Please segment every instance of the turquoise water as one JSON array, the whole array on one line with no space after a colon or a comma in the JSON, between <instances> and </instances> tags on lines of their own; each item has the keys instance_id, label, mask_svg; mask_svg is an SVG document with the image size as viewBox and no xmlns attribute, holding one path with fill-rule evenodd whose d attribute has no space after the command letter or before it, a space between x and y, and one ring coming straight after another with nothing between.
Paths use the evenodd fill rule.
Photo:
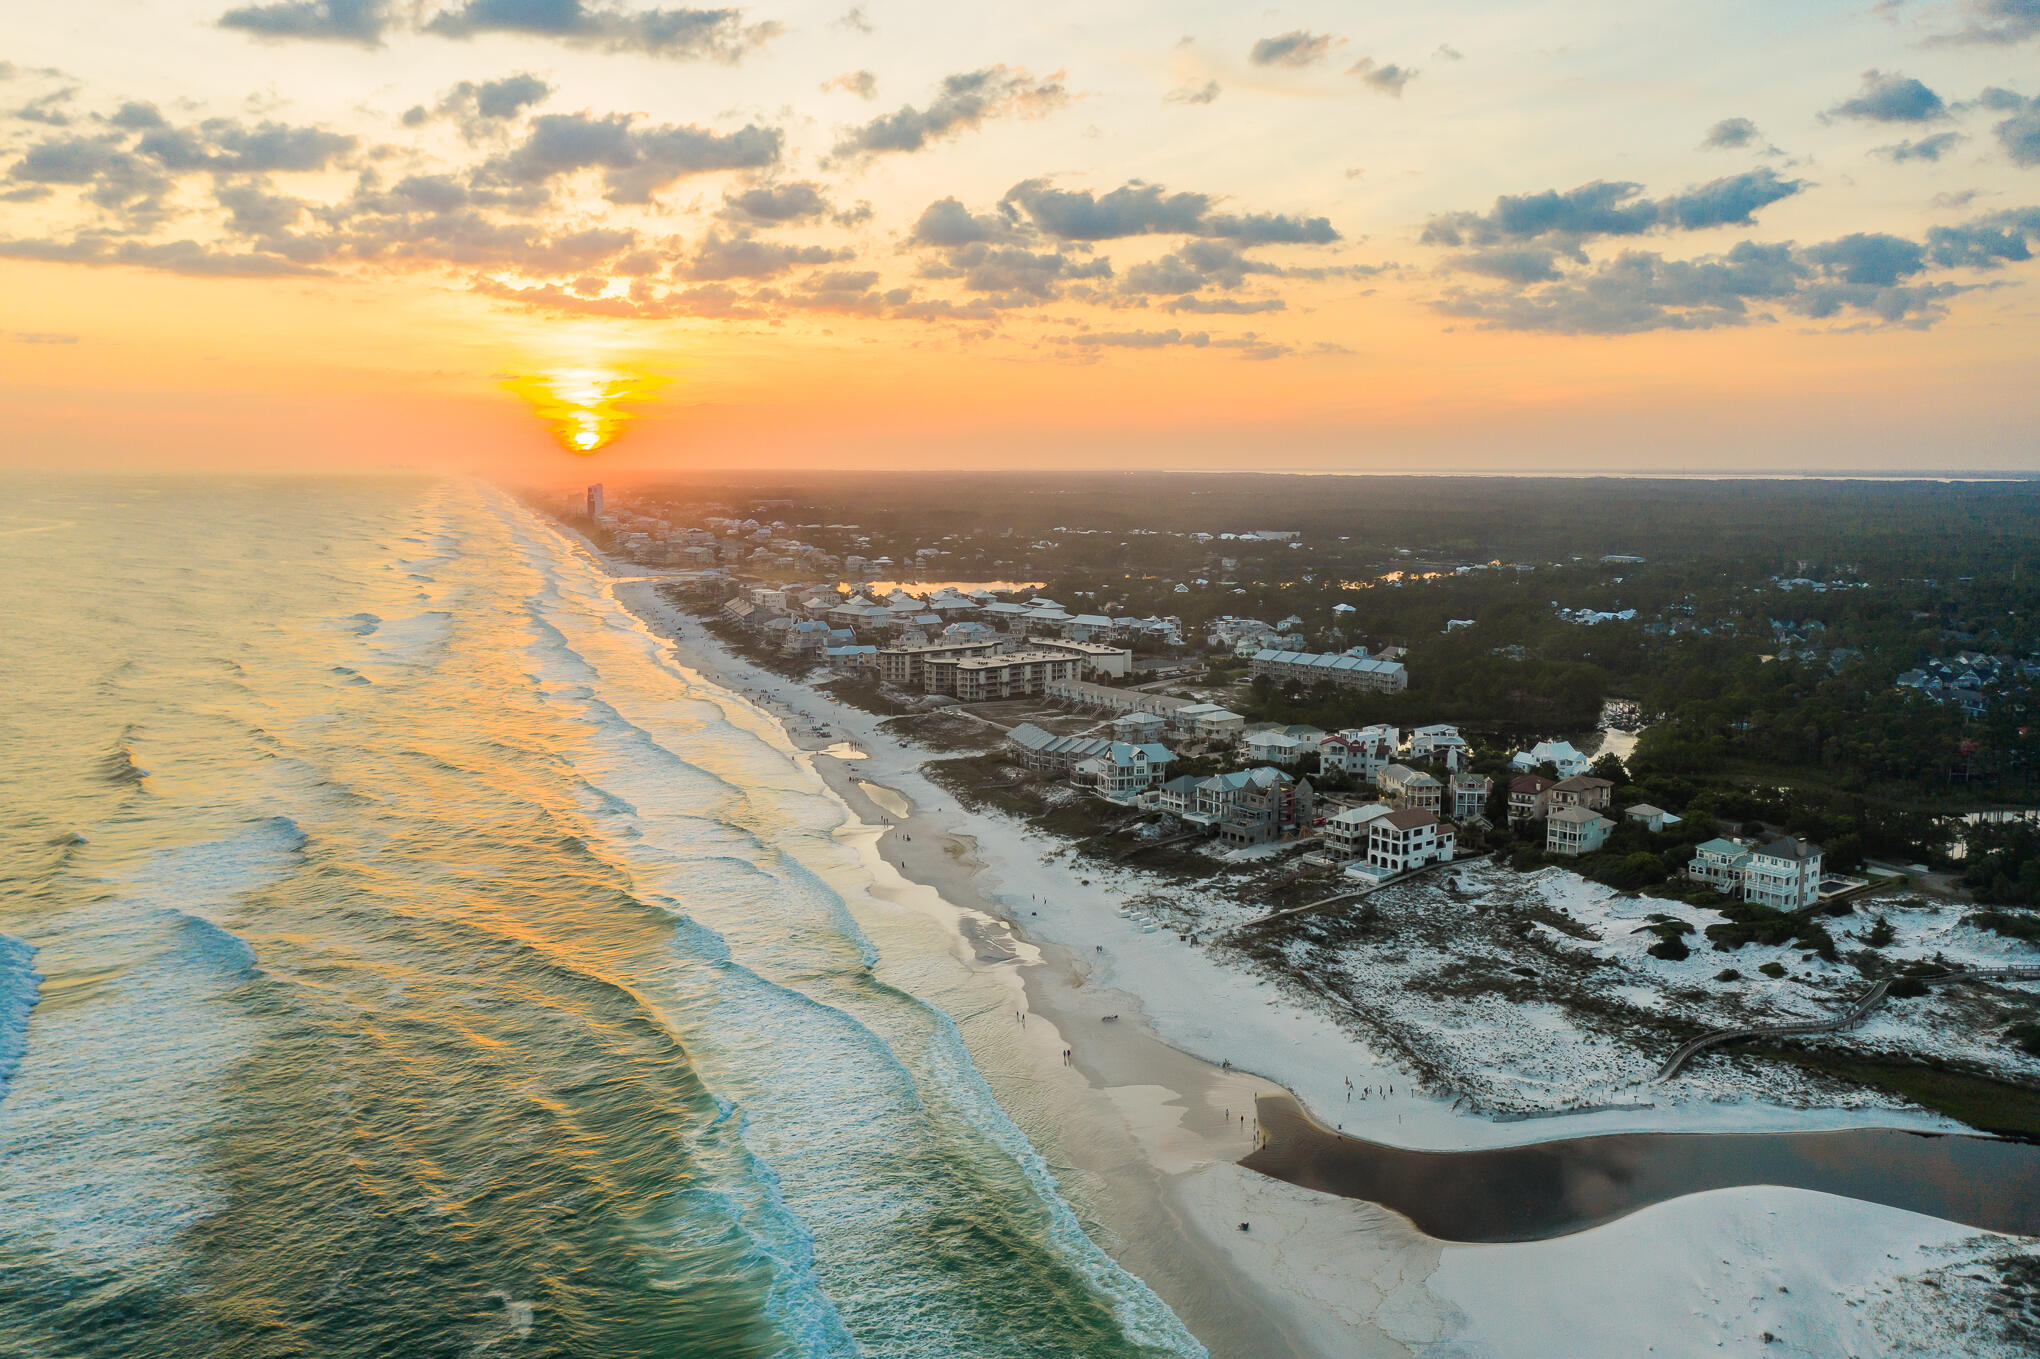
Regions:
<instances>
[{"instance_id":1,"label":"turquoise water","mask_svg":"<svg viewBox=\"0 0 2040 1359\"><path fill-rule=\"evenodd\" d=\"M683 676L559 534L498 493L462 484L373 480L12 480L0 505L0 1150L0 1353L11 1355L1200 1355L1172 1313L1093 1244L972 1066L949 1016L873 976L873 949L839 894L842 810L756 719Z\"/></svg>"}]
</instances>

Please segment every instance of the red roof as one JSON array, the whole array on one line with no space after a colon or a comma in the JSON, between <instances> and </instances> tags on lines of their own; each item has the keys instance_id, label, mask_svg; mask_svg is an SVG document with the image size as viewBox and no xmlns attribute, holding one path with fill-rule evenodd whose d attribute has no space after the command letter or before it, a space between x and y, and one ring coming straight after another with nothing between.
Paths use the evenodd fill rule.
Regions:
<instances>
[{"instance_id":1,"label":"red roof","mask_svg":"<svg viewBox=\"0 0 2040 1359\"><path fill-rule=\"evenodd\" d=\"M1554 781L1535 773L1522 775L1512 780L1508 788L1511 793L1527 793L1536 794L1544 792L1554 786Z\"/></svg>"}]
</instances>

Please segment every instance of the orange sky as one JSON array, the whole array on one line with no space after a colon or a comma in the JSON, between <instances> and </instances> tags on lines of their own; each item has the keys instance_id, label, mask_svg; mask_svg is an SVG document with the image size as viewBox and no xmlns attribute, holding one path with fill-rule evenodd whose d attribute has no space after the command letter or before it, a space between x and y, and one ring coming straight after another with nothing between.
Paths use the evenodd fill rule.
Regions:
<instances>
[{"instance_id":1,"label":"orange sky","mask_svg":"<svg viewBox=\"0 0 2040 1359\"><path fill-rule=\"evenodd\" d=\"M1242 15L1215 5L1100 20L1077 4L987 23L916 5L746 11L698 51L647 50L630 5L589 6L571 31L436 35L428 12L362 0L375 42L271 34L298 0L222 26L220 4L173 3L120 30L87 3L0 22L0 420L0 466L453 466L522 475L581 471L519 396L559 373L651 375L656 389L594 466L1223 467L1389 471L2040 467L2039 341L2027 240L2039 246L2040 102L2026 79L2039 34L1976 28L1992 15L1945 6L1901 23L1790 6L1643 23L1613 4L1477 5L1443 18L1335 4Z\"/></svg>"}]
</instances>

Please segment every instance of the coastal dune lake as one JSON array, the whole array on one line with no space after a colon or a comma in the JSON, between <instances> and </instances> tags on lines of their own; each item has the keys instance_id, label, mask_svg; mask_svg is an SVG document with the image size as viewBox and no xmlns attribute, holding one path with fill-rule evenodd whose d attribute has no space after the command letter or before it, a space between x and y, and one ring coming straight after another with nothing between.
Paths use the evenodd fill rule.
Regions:
<instances>
[{"instance_id":1,"label":"coastal dune lake","mask_svg":"<svg viewBox=\"0 0 2040 1359\"><path fill-rule=\"evenodd\" d=\"M1603 1135L1464 1152L1413 1151L1342 1136L1315 1123L1289 1098L1264 1098L1258 1113L1269 1142L1241 1162L1251 1169L1299 1186L1381 1204L1402 1214L1428 1235L1451 1242L1488 1243L1544 1240L1588 1229L1662 1201L1708 1190L1750 1185L1771 1185L1813 1190L1878 1203L1998 1232L2040 1236L2040 1145L1994 1138L1881 1129L1788 1133Z\"/></svg>"}]
</instances>

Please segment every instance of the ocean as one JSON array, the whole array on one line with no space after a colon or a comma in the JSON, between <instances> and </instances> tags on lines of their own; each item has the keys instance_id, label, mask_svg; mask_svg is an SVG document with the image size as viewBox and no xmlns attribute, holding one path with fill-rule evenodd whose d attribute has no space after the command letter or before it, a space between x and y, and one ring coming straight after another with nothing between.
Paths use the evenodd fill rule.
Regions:
<instances>
[{"instance_id":1,"label":"ocean","mask_svg":"<svg viewBox=\"0 0 2040 1359\"><path fill-rule=\"evenodd\" d=\"M899 983L857 916L845 811L766 719L677 666L567 537L498 490L425 479L14 477L0 511L0 1354L27 1356L161 1355L1156 1356L1204 1353L1166 1305L1107 1255L972 1063L952 1013Z\"/></svg>"}]
</instances>

